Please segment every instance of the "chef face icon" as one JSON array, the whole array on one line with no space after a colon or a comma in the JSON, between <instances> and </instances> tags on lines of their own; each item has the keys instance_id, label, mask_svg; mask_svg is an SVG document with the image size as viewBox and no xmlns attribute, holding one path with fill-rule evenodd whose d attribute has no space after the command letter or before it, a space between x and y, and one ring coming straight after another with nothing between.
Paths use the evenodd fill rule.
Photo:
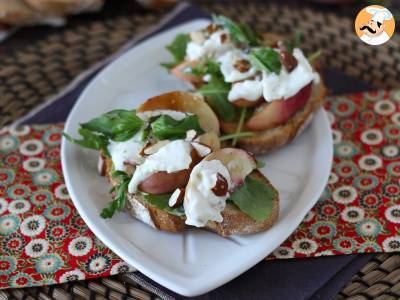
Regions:
<instances>
[{"instance_id":1,"label":"chef face icon","mask_svg":"<svg viewBox=\"0 0 400 300\"><path fill-rule=\"evenodd\" d=\"M364 32L364 34L370 37L375 37L380 35L383 33L386 26L380 22L370 19L369 21L361 26L360 30Z\"/></svg>"},{"instance_id":2,"label":"chef face icon","mask_svg":"<svg viewBox=\"0 0 400 300\"><path fill-rule=\"evenodd\" d=\"M380 6L375 5L373 6L369 6L362 10L358 15L355 24L357 33L361 40L366 43L370 45L379 45L384 43L388 41L392 35L394 31L394 19L392 15L389 10L385 8Z\"/></svg>"}]
</instances>

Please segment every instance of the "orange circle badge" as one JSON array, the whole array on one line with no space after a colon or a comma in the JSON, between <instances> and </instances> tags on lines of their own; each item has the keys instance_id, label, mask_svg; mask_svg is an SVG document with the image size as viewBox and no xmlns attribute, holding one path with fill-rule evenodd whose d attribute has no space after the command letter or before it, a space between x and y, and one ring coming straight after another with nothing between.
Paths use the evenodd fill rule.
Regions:
<instances>
[{"instance_id":1,"label":"orange circle badge","mask_svg":"<svg viewBox=\"0 0 400 300\"><path fill-rule=\"evenodd\" d=\"M372 45L378 45L382 44L386 42L390 39L394 32L395 28L395 21L393 16L391 12L386 8L382 6L376 5L372 5L366 7L360 11L356 18L355 23L355 29L356 33L361 40L367 44Z\"/></svg>"}]
</instances>

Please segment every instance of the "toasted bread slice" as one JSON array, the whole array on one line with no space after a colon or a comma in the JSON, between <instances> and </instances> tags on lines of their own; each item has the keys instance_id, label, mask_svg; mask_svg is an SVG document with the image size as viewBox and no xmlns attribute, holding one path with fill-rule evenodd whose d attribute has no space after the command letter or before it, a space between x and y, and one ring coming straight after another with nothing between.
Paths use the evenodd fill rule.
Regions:
<instances>
[{"instance_id":1,"label":"toasted bread slice","mask_svg":"<svg viewBox=\"0 0 400 300\"><path fill-rule=\"evenodd\" d=\"M100 9L104 2L104 0L25 0L29 5L38 11L42 12L46 14L57 15L62 15L84 11L92 11Z\"/></svg>"},{"instance_id":2,"label":"toasted bread slice","mask_svg":"<svg viewBox=\"0 0 400 300\"><path fill-rule=\"evenodd\" d=\"M278 192L276 192L276 197L272 200L273 202L272 213L266 220L262 221L257 221L253 219L245 213L240 210L236 205L229 203L228 202L224 210L221 214L224 220L220 223L213 221L208 222L205 228L215 232L222 236L237 235L242 235L251 234L267 230L269 228L275 223L278 218L279 214L279 199ZM266 177L259 171L255 169L249 176L256 178L263 181L272 187L273 187Z\"/></svg>"},{"instance_id":3,"label":"toasted bread slice","mask_svg":"<svg viewBox=\"0 0 400 300\"><path fill-rule=\"evenodd\" d=\"M0 0L0 23L6 25L22 25L31 24L37 22L40 16L35 10L28 5L22 0Z\"/></svg>"},{"instance_id":4,"label":"toasted bread slice","mask_svg":"<svg viewBox=\"0 0 400 300\"><path fill-rule=\"evenodd\" d=\"M208 222L204 228L217 233L222 236L251 234L267 230L274 224L278 217L279 213L279 197L277 192L276 196L273 200L273 205L272 212L269 218L264 221L256 221L243 212L233 204L227 203L224 211L222 211L223 221L220 223L212 221ZM173 215L163 210L154 207L147 203L140 194L128 194L128 203L126 209L132 216L149 225L159 230L171 232L181 232L187 228L185 222L186 218ZM118 184L111 177L112 161L107 158L104 164L105 170L105 174L112 185ZM260 171L255 170L248 176L253 176L263 181L272 186L266 177Z\"/></svg>"},{"instance_id":5,"label":"toasted bread slice","mask_svg":"<svg viewBox=\"0 0 400 300\"><path fill-rule=\"evenodd\" d=\"M302 109L296 112L285 124L271 129L259 132L254 132L254 136L239 139L237 146L254 154L261 154L269 152L291 141L299 134L310 119L315 111L321 106L328 91L322 81L319 83L313 85L312 93L310 98ZM222 130L227 133L231 133L235 132L236 125L221 122Z\"/></svg>"}]
</instances>

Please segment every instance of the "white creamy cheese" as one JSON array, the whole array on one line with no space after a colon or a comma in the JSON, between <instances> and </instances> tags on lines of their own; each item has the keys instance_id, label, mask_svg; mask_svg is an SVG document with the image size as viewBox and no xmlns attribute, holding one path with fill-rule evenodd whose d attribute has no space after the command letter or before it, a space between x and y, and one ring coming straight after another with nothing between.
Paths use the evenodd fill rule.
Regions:
<instances>
[{"instance_id":1,"label":"white creamy cheese","mask_svg":"<svg viewBox=\"0 0 400 300\"><path fill-rule=\"evenodd\" d=\"M226 200L229 196L229 192L224 196L219 197L215 195L211 189L215 186L217 179L217 173L219 173L228 181L228 190L231 186L231 182L230 175L226 167L218 160L212 160L210 161L202 161L193 168L186 190L183 204L186 216L185 224L201 227L205 226L208 221L222 222L223 219L221 213L224 209L226 205Z\"/></svg>"},{"instance_id":2,"label":"white creamy cheese","mask_svg":"<svg viewBox=\"0 0 400 300\"><path fill-rule=\"evenodd\" d=\"M249 61L249 56L242 51L236 49L227 52L221 56L216 59L220 64L220 70L224 77L225 82L233 82L243 80L250 77L254 76L257 72L256 68L252 66L245 72L241 72L234 66L238 61L243 60Z\"/></svg>"},{"instance_id":3,"label":"white creamy cheese","mask_svg":"<svg viewBox=\"0 0 400 300\"><path fill-rule=\"evenodd\" d=\"M186 52L186 56L188 60L192 61L196 60L200 60L204 58L210 58L217 57L220 55L233 48L233 45L227 40L223 42L221 36L223 35L230 36L226 30L218 30L213 33L206 39L201 39L191 40L187 45Z\"/></svg>"},{"instance_id":4,"label":"white creamy cheese","mask_svg":"<svg viewBox=\"0 0 400 300\"><path fill-rule=\"evenodd\" d=\"M190 142L182 140L175 140L162 147L155 153L147 157L143 164L137 166L132 178L128 186L128 193L134 193L138 190L138 185L153 174L161 171L165 171L171 173L183 170L188 169L192 161L191 154L192 147Z\"/></svg>"},{"instance_id":5,"label":"white creamy cheese","mask_svg":"<svg viewBox=\"0 0 400 300\"><path fill-rule=\"evenodd\" d=\"M274 73L268 73L263 70L261 80L246 80L242 82L234 83L228 95L228 101L234 101L242 98L247 100L254 101L259 99L261 95L264 97L265 101L270 102L275 100L286 99L293 96L302 88L311 82L318 83L320 79L318 73L313 71L311 66L301 50L296 47L293 51L293 55L297 60L298 63L295 69L289 72L283 67L278 75Z\"/></svg>"},{"instance_id":6,"label":"white creamy cheese","mask_svg":"<svg viewBox=\"0 0 400 300\"><path fill-rule=\"evenodd\" d=\"M110 141L108 148L115 170L122 171L126 171L126 165L123 163L140 164L144 161L144 158L139 154L144 144L141 140L141 135L142 131L140 129L139 132L135 134L132 138L124 142L120 142Z\"/></svg>"},{"instance_id":7,"label":"white creamy cheese","mask_svg":"<svg viewBox=\"0 0 400 300\"><path fill-rule=\"evenodd\" d=\"M189 115L191 115L191 113L182 112L178 111L162 109L158 109L160 110L154 110L137 113L137 116L144 121L149 121L152 117L156 117L162 115L167 115L174 119L174 120L179 121L185 118Z\"/></svg>"},{"instance_id":8,"label":"white creamy cheese","mask_svg":"<svg viewBox=\"0 0 400 300\"><path fill-rule=\"evenodd\" d=\"M300 49L296 48L293 51L293 56L297 59L298 63L295 69L294 69L289 73L283 66L279 75L272 73L263 73L263 93L264 99L268 102L279 99L286 99L293 96L302 88L314 81L314 83L318 83L320 79L318 73L314 72L309 62Z\"/></svg>"},{"instance_id":9,"label":"white creamy cheese","mask_svg":"<svg viewBox=\"0 0 400 300\"><path fill-rule=\"evenodd\" d=\"M259 78L254 80L245 80L241 82L238 82L232 85L231 89L228 94L228 100L230 101L234 101L240 99L245 99L251 101L256 101L260 99L263 94L263 87L262 82Z\"/></svg>"}]
</instances>

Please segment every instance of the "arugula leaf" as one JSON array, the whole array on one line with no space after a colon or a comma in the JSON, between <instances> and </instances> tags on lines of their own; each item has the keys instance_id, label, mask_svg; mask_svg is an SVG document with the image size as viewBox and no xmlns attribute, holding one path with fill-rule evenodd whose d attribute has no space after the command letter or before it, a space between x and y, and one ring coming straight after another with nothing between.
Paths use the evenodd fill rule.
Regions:
<instances>
[{"instance_id":1,"label":"arugula leaf","mask_svg":"<svg viewBox=\"0 0 400 300\"><path fill-rule=\"evenodd\" d=\"M170 198L172 194L153 195L147 194L143 194L142 192L143 198L147 203L156 208L160 209L169 213L176 216L185 216L183 205L181 205L175 208L170 207L168 203L169 199Z\"/></svg>"},{"instance_id":2,"label":"arugula leaf","mask_svg":"<svg viewBox=\"0 0 400 300\"><path fill-rule=\"evenodd\" d=\"M219 141L224 141L231 140L235 138L241 138L254 136L255 134L254 132L246 131L241 131L243 132L235 133L231 134L223 135L220 136Z\"/></svg>"},{"instance_id":3,"label":"arugula leaf","mask_svg":"<svg viewBox=\"0 0 400 300\"><path fill-rule=\"evenodd\" d=\"M232 140L232 147L235 147L238 139L238 137L237 135L241 133L242 131L243 126L246 115L246 111L247 111L246 107L242 107L241 110L240 114L239 121L236 128L235 135L236 135Z\"/></svg>"},{"instance_id":4,"label":"arugula leaf","mask_svg":"<svg viewBox=\"0 0 400 300\"><path fill-rule=\"evenodd\" d=\"M249 41L249 45L252 46L258 46L260 37L258 33L257 32L252 30L248 25L244 24L240 24L240 27L243 32L247 37L247 38Z\"/></svg>"},{"instance_id":5,"label":"arugula leaf","mask_svg":"<svg viewBox=\"0 0 400 300\"><path fill-rule=\"evenodd\" d=\"M66 133L64 131L63 135L68 141L83 147L96 150L102 150L105 155L109 157L109 155L107 147L108 143L108 139L103 135L99 135L91 132L90 130L82 128L78 129L79 134L83 137L79 141L78 139L74 139Z\"/></svg>"},{"instance_id":6,"label":"arugula leaf","mask_svg":"<svg viewBox=\"0 0 400 300\"><path fill-rule=\"evenodd\" d=\"M273 204L273 200L277 195L277 191L271 186L251 176L247 176L245 180L244 184L240 185L231 195L230 198L239 208L241 210L252 218L257 221L263 221L267 219L272 212Z\"/></svg>"},{"instance_id":7,"label":"arugula leaf","mask_svg":"<svg viewBox=\"0 0 400 300\"><path fill-rule=\"evenodd\" d=\"M105 208L101 211L100 216L103 218L111 218L116 211L120 211L124 209L126 205L127 201L127 191L130 180L130 178L125 172L121 171L114 171L111 176L119 181L119 184L110 189L110 193L116 192L112 201L109 202Z\"/></svg>"},{"instance_id":8,"label":"arugula leaf","mask_svg":"<svg viewBox=\"0 0 400 300\"><path fill-rule=\"evenodd\" d=\"M199 134L205 133L200 126L198 116L194 115L189 115L182 120L178 121L167 115L163 115L158 117L155 121L151 123L151 127L153 134L156 138L160 140L171 139L178 139L185 138L187 131L193 129Z\"/></svg>"},{"instance_id":9,"label":"arugula leaf","mask_svg":"<svg viewBox=\"0 0 400 300\"><path fill-rule=\"evenodd\" d=\"M105 135L108 138L115 141L125 141L132 137L142 126L143 122L140 118L135 115L134 111L125 110L121 109L117 109L104 114L99 117L93 119L88 122L81 124L82 128Z\"/></svg>"},{"instance_id":10,"label":"arugula leaf","mask_svg":"<svg viewBox=\"0 0 400 300\"><path fill-rule=\"evenodd\" d=\"M208 60L204 63L200 63L194 67L189 68L188 71L189 72L197 77L201 77L201 78L206 74L208 74L212 76L222 77L223 76L221 72L220 71L220 64L217 62L213 60Z\"/></svg>"},{"instance_id":11,"label":"arugula leaf","mask_svg":"<svg viewBox=\"0 0 400 300\"><path fill-rule=\"evenodd\" d=\"M322 54L322 50L320 49L315 52L309 55L307 58L310 63L312 63L319 58Z\"/></svg>"},{"instance_id":12,"label":"arugula leaf","mask_svg":"<svg viewBox=\"0 0 400 300\"><path fill-rule=\"evenodd\" d=\"M262 168L266 165L265 162L258 160L256 160L256 168L258 169Z\"/></svg>"},{"instance_id":13,"label":"arugula leaf","mask_svg":"<svg viewBox=\"0 0 400 300\"><path fill-rule=\"evenodd\" d=\"M168 68L166 69L170 69L177 65L185 59L186 53L187 44L188 44L190 40L190 36L187 34L178 34L175 38L172 43L167 46L166 48L172 55L174 59L174 61L170 63L165 63L161 64L162 66Z\"/></svg>"},{"instance_id":14,"label":"arugula leaf","mask_svg":"<svg viewBox=\"0 0 400 300\"><path fill-rule=\"evenodd\" d=\"M239 25L230 19L224 16L217 16L213 15L213 22L218 25L225 27L228 31L231 38L234 42L251 46L256 46L258 43L258 35L253 31L246 25L242 24Z\"/></svg>"},{"instance_id":15,"label":"arugula leaf","mask_svg":"<svg viewBox=\"0 0 400 300\"><path fill-rule=\"evenodd\" d=\"M234 120L236 116L236 108L233 104L228 101L228 94L230 90L231 84L224 82L223 78L215 76L212 76L212 79L206 84L201 87L198 92L205 96L208 103L212 108L218 115L222 120L229 122Z\"/></svg>"},{"instance_id":16,"label":"arugula leaf","mask_svg":"<svg viewBox=\"0 0 400 300\"><path fill-rule=\"evenodd\" d=\"M262 71L265 70L269 72L279 74L279 73L281 69L281 65L279 53L271 48L260 48L260 49L252 51L250 54L250 60L253 65L258 69Z\"/></svg>"},{"instance_id":17,"label":"arugula leaf","mask_svg":"<svg viewBox=\"0 0 400 300\"><path fill-rule=\"evenodd\" d=\"M296 48L300 47L302 35L300 31L295 31L293 38L290 40L286 40L283 42L284 46L288 52L292 53L294 48Z\"/></svg>"},{"instance_id":18,"label":"arugula leaf","mask_svg":"<svg viewBox=\"0 0 400 300\"><path fill-rule=\"evenodd\" d=\"M142 132L140 138L141 141L144 142L146 141L150 133L150 128L148 125Z\"/></svg>"}]
</instances>

